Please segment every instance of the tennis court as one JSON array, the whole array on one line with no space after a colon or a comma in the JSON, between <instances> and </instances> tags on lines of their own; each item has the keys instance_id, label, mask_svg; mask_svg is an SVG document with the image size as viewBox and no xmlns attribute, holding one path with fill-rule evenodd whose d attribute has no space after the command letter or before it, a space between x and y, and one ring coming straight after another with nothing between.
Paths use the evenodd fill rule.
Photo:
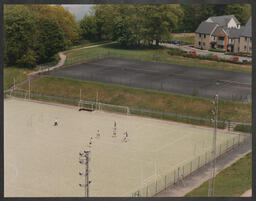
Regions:
<instances>
[{"instance_id":1,"label":"tennis court","mask_svg":"<svg viewBox=\"0 0 256 201\"><path fill-rule=\"evenodd\" d=\"M84 196L84 189L79 186L85 179L78 174L85 169L79 162L79 153L88 145L90 136L95 137L98 128L102 137L94 140L91 150L90 173L90 196L130 196L147 186L147 196L150 196L150 184L164 177L166 186L166 176L176 179L182 174L177 172L172 175L172 171L180 168L181 172L188 171L189 167L185 164L191 164L193 169L209 160L212 141L213 129L141 117L98 111L89 112L85 111L78 111L77 107L52 104L47 104L42 102L28 101L20 99L9 98L4 101L4 197L11 197L69 197ZM218 131L217 140L217 154L222 152L233 144L237 143L242 140L244 136L230 133L223 131ZM121 141L124 131L128 132L129 141L126 143ZM112 137L114 121L117 121L117 137ZM52 126L56 118L59 126ZM139 196L145 196L141 191Z\"/></svg>"}]
</instances>

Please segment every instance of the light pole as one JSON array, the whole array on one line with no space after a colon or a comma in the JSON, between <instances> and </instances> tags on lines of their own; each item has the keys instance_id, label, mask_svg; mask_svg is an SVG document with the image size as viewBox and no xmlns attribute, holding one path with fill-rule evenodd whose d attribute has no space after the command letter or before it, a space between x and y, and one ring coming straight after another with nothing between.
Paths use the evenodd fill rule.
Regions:
<instances>
[{"instance_id":1,"label":"light pole","mask_svg":"<svg viewBox=\"0 0 256 201\"><path fill-rule=\"evenodd\" d=\"M81 176L84 176L84 184L79 184L80 187L84 187L85 193L85 197L89 197L89 185L91 182L89 179L89 155L90 151L89 150L85 150L85 151L79 153L79 163L83 165L85 165L84 174L83 172L79 172L80 177Z\"/></svg>"},{"instance_id":2,"label":"light pole","mask_svg":"<svg viewBox=\"0 0 256 201\"><path fill-rule=\"evenodd\" d=\"M215 176L216 157L216 138L217 130L218 112L218 95L216 94L214 98L214 101L212 101L212 104L214 104L214 110L212 110L212 112L214 116L214 130L212 146L211 161L212 171L212 175L210 180L209 180L208 197L214 196L214 192Z\"/></svg>"}]
</instances>

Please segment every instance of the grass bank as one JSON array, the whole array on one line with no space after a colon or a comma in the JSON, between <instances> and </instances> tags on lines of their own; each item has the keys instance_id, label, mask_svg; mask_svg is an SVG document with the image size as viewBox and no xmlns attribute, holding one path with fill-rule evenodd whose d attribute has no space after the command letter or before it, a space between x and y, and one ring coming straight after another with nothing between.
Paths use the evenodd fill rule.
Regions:
<instances>
[{"instance_id":1,"label":"grass bank","mask_svg":"<svg viewBox=\"0 0 256 201\"><path fill-rule=\"evenodd\" d=\"M215 181L214 195L217 197L236 197L241 195L247 190L251 188L252 188L252 153L250 153L245 156L227 168L222 171L216 176ZM186 197L207 197L208 193L208 182L210 181L206 181L206 182L186 195Z\"/></svg>"},{"instance_id":2,"label":"grass bank","mask_svg":"<svg viewBox=\"0 0 256 201\"><path fill-rule=\"evenodd\" d=\"M180 40L184 42L186 44L192 44L190 45L194 44L195 34L193 33L175 33L177 34L172 34L173 40Z\"/></svg>"},{"instance_id":3,"label":"grass bank","mask_svg":"<svg viewBox=\"0 0 256 201\"><path fill-rule=\"evenodd\" d=\"M212 118L211 110L213 109L213 105L211 104L210 99L163 92L144 89L133 88L119 85L108 84L89 81L83 81L74 79L49 76L45 76L33 81L31 84L32 93L42 94L46 95L62 97L79 99L80 93L80 88L82 91L82 100L88 100L95 101L98 91L98 98L100 102L117 105L120 105L132 107L180 114L185 115L207 118ZM226 120L242 122L251 122L251 104L247 104L238 102L226 101L221 100L219 106L219 120ZM27 89L28 85L27 84L22 87ZM197 123L202 125L202 122ZM192 121L187 123L193 123Z\"/></svg>"},{"instance_id":4,"label":"grass bank","mask_svg":"<svg viewBox=\"0 0 256 201\"><path fill-rule=\"evenodd\" d=\"M168 55L168 48L152 49L126 49L120 48L116 45L108 45L99 47L92 48L79 50L75 50L67 52L66 55L67 56L66 61L64 65L71 65L81 63L88 61L110 56L113 57L142 60L143 61L159 62L173 64L189 66L193 67L197 67L213 69L222 70L241 72L245 72L250 73L251 71L251 65L247 65L237 64L222 62L202 60L195 58L185 58L187 57Z\"/></svg>"},{"instance_id":5,"label":"grass bank","mask_svg":"<svg viewBox=\"0 0 256 201\"><path fill-rule=\"evenodd\" d=\"M4 67L4 90L6 90L12 87L14 83L14 78L16 84L23 81L27 79L27 74L31 72L32 72L32 70L23 68L13 67Z\"/></svg>"}]
</instances>

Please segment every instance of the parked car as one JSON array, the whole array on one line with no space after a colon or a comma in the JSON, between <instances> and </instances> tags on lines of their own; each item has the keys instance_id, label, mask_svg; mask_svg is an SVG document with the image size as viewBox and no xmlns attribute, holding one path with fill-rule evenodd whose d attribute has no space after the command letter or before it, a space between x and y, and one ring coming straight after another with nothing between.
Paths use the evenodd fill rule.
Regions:
<instances>
[{"instance_id":1,"label":"parked car","mask_svg":"<svg viewBox=\"0 0 256 201\"><path fill-rule=\"evenodd\" d=\"M214 54L211 56L214 58L218 58L218 55Z\"/></svg>"},{"instance_id":2,"label":"parked car","mask_svg":"<svg viewBox=\"0 0 256 201\"><path fill-rule=\"evenodd\" d=\"M179 45L183 44L183 41L179 40L171 40L171 44L179 44Z\"/></svg>"},{"instance_id":3,"label":"parked car","mask_svg":"<svg viewBox=\"0 0 256 201\"><path fill-rule=\"evenodd\" d=\"M235 56L230 59L233 61L238 61L239 59L239 57Z\"/></svg>"},{"instance_id":4,"label":"parked car","mask_svg":"<svg viewBox=\"0 0 256 201\"><path fill-rule=\"evenodd\" d=\"M196 51L194 49L193 51L189 51L188 53L194 55L196 55Z\"/></svg>"}]
</instances>

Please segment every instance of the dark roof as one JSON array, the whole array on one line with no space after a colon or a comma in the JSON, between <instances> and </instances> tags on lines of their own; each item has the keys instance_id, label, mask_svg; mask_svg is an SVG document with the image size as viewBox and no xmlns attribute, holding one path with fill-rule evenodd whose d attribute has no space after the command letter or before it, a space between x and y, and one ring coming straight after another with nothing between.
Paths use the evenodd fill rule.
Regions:
<instances>
[{"instance_id":1,"label":"dark roof","mask_svg":"<svg viewBox=\"0 0 256 201\"><path fill-rule=\"evenodd\" d=\"M227 23L233 18L236 23L239 24L240 24L240 23L234 15L227 15L223 16L216 16L208 18L209 19L210 19L215 23L219 24L221 26L227 26Z\"/></svg>"},{"instance_id":2,"label":"dark roof","mask_svg":"<svg viewBox=\"0 0 256 201\"><path fill-rule=\"evenodd\" d=\"M252 31L251 28L252 30L251 16L250 18L245 26L244 30L241 34L241 36L252 37Z\"/></svg>"},{"instance_id":3,"label":"dark roof","mask_svg":"<svg viewBox=\"0 0 256 201\"><path fill-rule=\"evenodd\" d=\"M218 36L217 35L221 30L225 30L223 31L228 32L226 30L228 29L225 27L218 26L215 30L212 35L214 36Z\"/></svg>"},{"instance_id":4,"label":"dark roof","mask_svg":"<svg viewBox=\"0 0 256 201\"><path fill-rule=\"evenodd\" d=\"M198 27L195 32L197 33L210 34L213 30L217 24L216 23L208 22L203 21L203 23L202 21Z\"/></svg>"},{"instance_id":5,"label":"dark roof","mask_svg":"<svg viewBox=\"0 0 256 201\"><path fill-rule=\"evenodd\" d=\"M232 28L228 29L227 32L229 36L229 38L240 38L241 35L244 30L245 27L243 26L241 26L240 29Z\"/></svg>"}]
</instances>

